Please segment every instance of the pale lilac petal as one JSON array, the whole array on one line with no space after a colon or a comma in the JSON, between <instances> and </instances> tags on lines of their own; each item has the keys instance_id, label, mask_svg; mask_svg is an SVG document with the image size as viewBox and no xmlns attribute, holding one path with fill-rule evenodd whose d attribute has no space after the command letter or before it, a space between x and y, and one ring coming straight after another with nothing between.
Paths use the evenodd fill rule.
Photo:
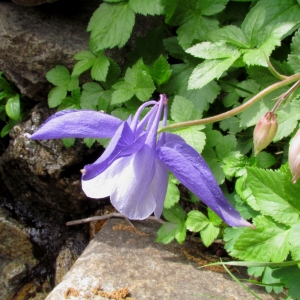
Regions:
<instances>
[{"instance_id":1,"label":"pale lilac petal","mask_svg":"<svg viewBox=\"0 0 300 300\"><path fill-rule=\"evenodd\" d=\"M88 197L96 199L108 197L114 189L118 181L114 179L120 174L120 170L126 169L130 161L130 157L126 157L115 161L102 173L92 179L88 180L82 180L82 188L84 192Z\"/></svg>"},{"instance_id":2,"label":"pale lilac petal","mask_svg":"<svg viewBox=\"0 0 300 300\"><path fill-rule=\"evenodd\" d=\"M87 165L84 167L85 171L84 175L82 177L83 180L89 180L97 176L112 164L116 159L127 156L131 155L139 150L144 145L146 138L146 134L144 133L136 139L136 135L132 131L130 127L127 122L124 122L117 130L105 151L93 164Z\"/></svg>"},{"instance_id":3,"label":"pale lilac petal","mask_svg":"<svg viewBox=\"0 0 300 300\"><path fill-rule=\"evenodd\" d=\"M130 219L144 219L151 215L155 209L156 205L156 202L153 196L149 191L155 173L154 152L149 146L145 145L141 150L131 156L119 159L122 160L127 159L129 162L125 168L119 170L119 175L114 178L115 186L110 198L113 205L118 211L122 213Z\"/></svg>"},{"instance_id":4,"label":"pale lilac petal","mask_svg":"<svg viewBox=\"0 0 300 300\"><path fill-rule=\"evenodd\" d=\"M160 161L156 159L155 162L155 174L151 184L150 191L152 193L156 203L156 206L154 212L155 217L159 218L161 216L163 209L165 199L168 185L168 170L164 164Z\"/></svg>"},{"instance_id":5,"label":"pale lilac petal","mask_svg":"<svg viewBox=\"0 0 300 300\"><path fill-rule=\"evenodd\" d=\"M166 144L157 150L158 158L167 166L177 179L189 189L226 222L229 226L250 226L252 225L241 217L238 211L231 206L223 194L208 166L198 152L187 144L179 142L171 142Z\"/></svg>"},{"instance_id":6,"label":"pale lilac petal","mask_svg":"<svg viewBox=\"0 0 300 300\"><path fill-rule=\"evenodd\" d=\"M69 138L71 137L76 138L109 138L113 136L118 127L122 124L121 120L117 118L107 114L95 111L79 110L81 111L71 110L67 110L65 111L61 111L55 114L46 120L41 126L30 138L35 140L44 139Z\"/></svg>"}]
</instances>

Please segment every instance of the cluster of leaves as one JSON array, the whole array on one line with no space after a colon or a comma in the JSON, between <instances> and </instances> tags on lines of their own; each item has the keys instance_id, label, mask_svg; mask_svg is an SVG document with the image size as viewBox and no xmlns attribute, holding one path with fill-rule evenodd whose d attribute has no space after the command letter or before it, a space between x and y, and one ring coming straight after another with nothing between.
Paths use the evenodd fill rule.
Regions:
<instances>
[{"instance_id":1,"label":"cluster of leaves","mask_svg":"<svg viewBox=\"0 0 300 300\"><path fill-rule=\"evenodd\" d=\"M74 58L78 61L71 72L61 65L47 72L47 79L55 86L48 95L49 106L61 109L83 109L102 110L124 119L134 112L141 103L162 93L167 93L171 106L168 124L194 120L215 115L239 106L267 87L300 71L300 32L296 30L300 25L300 3L295 0L230 0L105 0L93 15L88 26L90 33L89 51L78 52ZM300 116L299 93L294 93L288 103L277 111L279 128L271 146L256 157L253 156L253 127L262 116L274 106L274 100L288 89L284 87L274 90L239 115L224 119L220 123L179 128L173 131L203 155L230 201L246 219L251 219L257 229L245 228L229 228L210 210L203 207L187 212L179 205L180 193L176 179L170 175L164 213L167 222L159 229L157 241L168 243L174 239L181 243L185 240L187 230L197 232L205 245L209 246L215 238L223 238L228 252L235 258L248 261L280 262L300 259L299 244L299 218L300 206L297 197L300 191L300 183L293 185L286 165L288 144L297 127ZM142 15L158 25L142 37L136 38L135 47L127 54L127 63L120 67L113 59L106 56L105 49L123 47L128 41L132 33L137 15ZM290 270L282 268L251 269L268 284L280 282L290 288L289 295L296 299L300 294L289 275ZM78 77L84 74L93 80L80 85ZM186 199L200 206L201 202L190 194ZM87 146L91 146L95 140L86 139ZM299 269L293 265L293 272L299 276ZM273 287L278 292L280 288Z\"/></svg>"},{"instance_id":2,"label":"cluster of leaves","mask_svg":"<svg viewBox=\"0 0 300 300\"><path fill-rule=\"evenodd\" d=\"M22 110L21 106L20 95L15 89L11 83L5 78L2 72L0 72L0 120L5 124L1 130L0 136L3 137L8 134L13 127L21 120L22 114Z\"/></svg>"}]
</instances>

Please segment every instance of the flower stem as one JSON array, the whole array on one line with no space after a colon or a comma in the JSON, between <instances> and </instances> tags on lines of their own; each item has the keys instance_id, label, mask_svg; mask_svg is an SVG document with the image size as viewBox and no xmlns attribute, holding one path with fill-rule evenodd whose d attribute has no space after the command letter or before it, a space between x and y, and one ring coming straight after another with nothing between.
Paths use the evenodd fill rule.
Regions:
<instances>
[{"instance_id":1,"label":"flower stem","mask_svg":"<svg viewBox=\"0 0 300 300\"><path fill-rule=\"evenodd\" d=\"M295 82L296 81L300 80L300 73L287 77L281 81L271 85L266 88L257 94L245 103L231 110L221 114L215 116L202 119L183 122L173 124L165 126L159 129L158 133L165 131L176 129L203 124L207 124L217 122L225 119L240 113L248 108L258 101L262 98L274 91L282 87L284 87Z\"/></svg>"}]
</instances>

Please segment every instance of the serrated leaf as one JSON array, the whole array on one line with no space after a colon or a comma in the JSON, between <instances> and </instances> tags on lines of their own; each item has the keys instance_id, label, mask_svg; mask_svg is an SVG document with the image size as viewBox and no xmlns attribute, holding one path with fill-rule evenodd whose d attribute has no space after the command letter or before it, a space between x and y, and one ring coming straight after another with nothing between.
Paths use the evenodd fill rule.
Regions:
<instances>
[{"instance_id":1,"label":"serrated leaf","mask_svg":"<svg viewBox=\"0 0 300 300\"><path fill-rule=\"evenodd\" d=\"M75 142L75 138L62 138L62 141L65 147L68 148L72 147L73 146Z\"/></svg>"},{"instance_id":2,"label":"serrated leaf","mask_svg":"<svg viewBox=\"0 0 300 300\"><path fill-rule=\"evenodd\" d=\"M178 202L180 198L180 193L176 183L178 183L174 176L171 174L169 174L168 186L164 204L164 208L168 209L174 206Z\"/></svg>"},{"instance_id":3,"label":"serrated leaf","mask_svg":"<svg viewBox=\"0 0 300 300\"><path fill-rule=\"evenodd\" d=\"M255 198L261 212L265 215L271 216L275 220L283 224L292 225L296 223L299 219L300 209L300 202L298 201L298 197L300 189L300 185L291 183L290 177L287 179L285 174L277 170L276 171L270 170L266 170L255 168L247 168L247 183L251 190Z\"/></svg>"},{"instance_id":4,"label":"serrated leaf","mask_svg":"<svg viewBox=\"0 0 300 300\"><path fill-rule=\"evenodd\" d=\"M236 241L243 232L245 228L243 227L228 227L224 230L224 234L223 239L226 243L224 248L229 252L231 252L233 248Z\"/></svg>"},{"instance_id":5,"label":"serrated leaf","mask_svg":"<svg viewBox=\"0 0 300 300\"><path fill-rule=\"evenodd\" d=\"M299 29L295 34L292 40L291 46L291 52L288 56L288 62L294 70L296 72L300 72L300 33Z\"/></svg>"},{"instance_id":6,"label":"serrated leaf","mask_svg":"<svg viewBox=\"0 0 300 300\"><path fill-rule=\"evenodd\" d=\"M52 108L56 107L61 104L62 100L67 96L67 89L63 86L58 86L51 89L48 95L48 104L50 108Z\"/></svg>"},{"instance_id":7,"label":"serrated leaf","mask_svg":"<svg viewBox=\"0 0 300 300\"><path fill-rule=\"evenodd\" d=\"M84 142L87 147L90 148L91 148L94 143L96 140L95 138L84 138Z\"/></svg>"},{"instance_id":8,"label":"serrated leaf","mask_svg":"<svg viewBox=\"0 0 300 300\"><path fill-rule=\"evenodd\" d=\"M224 41L230 44L232 44L240 48L249 48L249 46L245 37L242 30L238 27L233 25L228 25L213 31L208 34L209 39L216 43L220 41Z\"/></svg>"},{"instance_id":9,"label":"serrated leaf","mask_svg":"<svg viewBox=\"0 0 300 300\"><path fill-rule=\"evenodd\" d=\"M74 55L74 59L79 60L89 60L95 58L95 55L90 51L85 51L87 50L79 52Z\"/></svg>"},{"instance_id":10,"label":"serrated leaf","mask_svg":"<svg viewBox=\"0 0 300 300\"><path fill-rule=\"evenodd\" d=\"M161 55L155 62L152 68L151 73L152 77L157 84L160 85L168 81L171 75L172 70L171 72L170 66L166 59Z\"/></svg>"},{"instance_id":11,"label":"serrated leaf","mask_svg":"<svg viewBox=\"0 0 300 300\"><path fill-rule=\"evenodd\" d=\"M201 42L208 38L207 37L207 36L209 32L218 28L218 21L214 19L199 15L194 15L185 23L177 29L178 41L182 48L186 49L196 42ZM185 33L189 32L189 34ZM196 28L197 30L194 29Z\"/></svg>"},{"instance_id":12,"label":"serrated leaf","mask_svg":"<svg viewBox=\"0 0 300 300\"><path fill-rule=\"evenodd\" d=\"M73 70L71 76L78 76L80 75L92 67L95 62L96 57L92 57L94 58L83 60L81 60L74 65Z\"/></svg>"},{"instance_id":13,"label":"serrated leaf","mask_svg":"<svg viewBox=\"0 0 300 300\"><path fill-rule=\"evenodd\" d=\"M115 90L112 95L112 99L111 104L118 104L123 103L129 100L133 97L135 93L133 85L127 82L124 81L118 82L112 86Z\"/></svg>"},{"instance_id":14,"label":"serrated leaf","mask_svg":"<svg viewBox=\"0 0 300 300\"><path fill-rule=\"evenodd\" d=\"M196 57L207 59L217 59L226 58L234 56L239 55L238 49L235 46L229 45L222 41L214 43L208 42L204 42L197 44L196 45L192 47L187 49L186 52Z\"/></svg>"},{"instance_id":15,"label":"serrated leaf","mask_svg":"<svg viewBox=\"0 0 300 300\"><path fill-rule=\"evenodd\" d=\"M54 85L59 87L63 87L67 86L70 80L70 74L67 68L63 66L59 65L57 65L57 66L46 73L46 77L48 81Z\"/></svg>"},{"instance_id":16,"label":"serrated leaf","mask_svg":"<svg viewBox=\"0 0 300 300\"><path fill-rule=\"evenodd\" d=\"M233 177L239 177L245 174L246 172L245 166L249 166L249 162L248 158L244 155L243 155L238 152L231 152L230 155L226 156L223 161L224 163L223 169L226 176L229 180Z\"/></svg>"},{"instance_id":17,"label":"serrated leaf","mask_svg":"<svg viewBox=\"0 0 300 300\"><path fill-rule=\"evenodd\" d=\"M101 86L98 83L92 82L88 83L86 83L81 87L83 88L81 97L80 98L80 104L83 109L90 109L95 110L99 100L102 94L103 90Z\"/></svg>"},{"instance_id":18,"label":"serrated leaf","mask_svg":"<svg viewBox=\"0 0 300 300\"><path fill-rule=\"evenodd\" d=\"M186 64L180 64L171 66L172 74L170 79L167 84L162 87L165 93L169 95L174 95L182 96L188 99L193 102L197 111L201 112L208 109L209 103L213 103L220 91L220 87L213 81L209 83L200 89L188 90L188 79L192 73L193 69L190 65Z\"/></svg>"},{"instance_id":19,"label":"serrated leaf","mask_svg":"<svg viewBox=\"0 0 300 300\"><path fill-rule=\"evenodd\" d=\"M163 12L163 7L161 4L161 0L150 0L152 1L144 0L129 0L129 4L131 8L135 13L139 13L143 15L161 15Z\"/></svg>"},{"instance_id":20,"label":"serrated leaf","mask_svg":"<svg viewBox=\"0 0 300 300\"><path fill-rule=\"evenodd\" d=\"M212 223L208 223L206 227L202 230L200 231L200 235L203 243L206 247L210 246L215 239L218 235L220 230L219 227L214 226Z\"/></svg>"},{"instance_id":21,"label":"serrated leaf","mask_svg":"<svg viewBox=\"0 0 300 300\"><path fill-rule=\"evenodd\" d=\"M105 81L108 71L110 63L108 58L104 55L98 55L98 56L95 60L91 70L91 76L93 80L101 81Z\"/></svg>"},{"instance_id":22,"label":"serrated leaf","mask_svg":"<svg viewBox=\"0 0 300 300\"><path fill-rule=\"evenodd\" d=\"M71 76L70 80L66 87L68 91L73 91L77 89L78 89L79 85L79 81L77 76Z\"/></svg>"},{"instance_id":23,"label":"serrated leaf","mask_svg":"<svg viewBox=\"0 0 300 300\"><path fill-rule=\"evenodd\" d=\"M193 103L189 100L183 97L179 96L175 96L175 97L172 103L171 110L171 117L174 122L180 122L189 121L195 119L196 119L195 111L195 107Z\"/></svg>"},{"instance_id":24,"label":"serrated leaf","mask_svg":"<svg viewBox=\"0 0 300 300\"><path fill-rule=\"evenodd\" d=\"M201 126L202 127L195 126L191 126L193 127L187 127L172 131L173 133L178 135L183 138L186 142L200 153L201 153L205 145L205 141L206 137L204 132L198 130L204 128Z\"/></svg>"},{"instance_id":25,"label":"serrated leaf","mask_svg":"<svg viewBox=\"0 0 300 300\"><path fill-rule=\"evenodd\" d=\"M225 71L227 71L234 62L239 56L239 54L237 55L229 58L223 59L219 59L209 60L205 61L196 67L192 73L191 77L189 79L188 89L199 89L201 88L210 82L215 79L219 79Z\"/></svg>"},{"instance_id":26,"label":"serrated leaf","mask_svg":"<svg viewBox=\"0 0 300 300\"><path fill-rule=\"evenodd\" d=\"M291 253L293 260L300 260L300 237L299 239L300 231L300 224L296 224L292 226L289 235L289 240L291 251ZM298 265L299 267L299 264Z\"/></svg>"},{"instance_id":27,"label":"serrated leaf","mask_svg":"<svg viewBox=\"0 0 300 300\"><path fill-rule=\"evenodd\" d=\"M264 216L257 216L253 221L256 228L255 230L251 228L245 228L241 235L238 237L230 254L234 257L238 258L242 260L257 261L266 262L270 261L275 262L280 262L285 260L287 256L289 251L288 241L288 234L289 232L284 225L281 225L274 222L271 219Z\"/></svg>"},{"instance_id":28,"label":"serrated leaf","mask_svg":"<svg viewBox=\"0 0 300 300\"><path fill-rule=\"evenodd\" d=\"M236 133L241 131L243 129L238 125L240 124L240 120L238 117L234 116L233 116L231 117L230 117L221 121L220 124L220 128L224 131L228 130L230 134L236 134Z\"/></svg>"},{"instance_id":29,"label":"serrated leaf","mask_svg":"<svg viewBox=\"0 0 300 300\"><path fill-rule=\"evenodd\" d=\"M264 23L266 10L264 6L260 5L261 6L258 5L251 9L250 11L246 16L241 26L241 28L245 36L249 43L251 48L257 45L258 38L258 34L262 27Z\"/></svg>"},{"instance_id":30,"label":"serrated leaf","mask_svg":"<svg viewBox=\"0 0 300 300\"><path fill-rule=\"evenodd\" d=\"M223 221L222 220L212 209L208 208L207 207L208 217L209 221L215 226L219 226Z\"/></svg>"},{"instance_id":31,"label":"serrated leaf","mask_svg":"<svg viewBox=\"0 0 300 300\"><path fill-rule=\"evenodd\" d=\"M226 6L229 0L202 0L201 2L200 0L199 7L200 9L202 14L207 16L211 16L220 12L225 9Z\"/></svg>"},{"instance_id":32,"label":"serrated leaf","mask_svg":"<svg viewBox=\"0 0 300 300\"><path fill-rule=\"evenodd\" d=\"M90 40L90 47L94 53L100 50L108 48L112 48L116 46L121 47L125 45L129 38L131 34L135 21L135 15L133 11L127 2L121 2L117 4L109 4L105 3L101 4L99 8L95 11L89 23L88 27L88 31L91 31Z\"/></svg>"},{"instance_id":33,"label":"serrated leaf","mask_svg":"<svg viewBox=\"0 0 300 300\"><path fill-rule=\"evenodd\" d=\"M218 142L216 146L216 153L219 159L222 160L235 148L237 144L236 137L233 135L225 135L227 136L222 136L222 137Z\"/></svg>"},{"instance_id":34,"label":"serrated leaf","mask_svg":"<svg viewBox=\"0 0 300 300\"><path fill-rule=\"evenodd\" d=\"M277 161L273 155L269 153L262 151L254 158L253 156L254 160L255 158L255 164L252 164L260 168L264 168L266 169L274 165Z\"/></svg>"},{"instance_id":35,"label":"serrated leaf","mask_svg":"<svg viewBox=\"0 0 300 300\"><path fill-rule=\"evenodd\" d=\"M18 94L17 94L12 97L8 99L6 104L5 107L6 114L12 119L15 120L19 120L21 116L20 99Z\"/></svg>"}]
</instances>

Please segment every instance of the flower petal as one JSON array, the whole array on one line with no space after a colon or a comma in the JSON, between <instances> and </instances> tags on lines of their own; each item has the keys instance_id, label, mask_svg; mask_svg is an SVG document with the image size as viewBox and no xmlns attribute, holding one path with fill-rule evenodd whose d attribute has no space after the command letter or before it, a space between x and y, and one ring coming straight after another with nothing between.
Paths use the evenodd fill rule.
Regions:
<instances>
[{"instance_id":1,"label":"flower petal","mask_svg":"<svg viewBox=\"0 0 300 300\"><path fill-rule=\"evenodd\" d=\"M237 210L234 209L229 203L223 194L208 166L200 154L186 143L178 142L171 142L166 144L157 150L158 157L171 171L177 179L189 189L224 220L229 226L253 226L242 218Z\"/></svg>"},{"instance_id":2,"label":"flower petal","mask_svg":"<svg viewBox=\"0 0 300 300\"><path fill-rule=\"evenodd\" d=\"M127 156L131 155L139 150L144 145L146 138L146 134L144 133L135 140L135 136L127 122L124 122L117 130L114 135L108 146L104 152L93 164L87 165L84 167L85 171L84 175L82 177L83 180L89 180L93 178L101 173L113 163L116 159Z\"/></svg>"},{"instance_id":3,"label":"flower petal","mask_svg":"<svg viewBox=\"0 0 300 300\"><path fill-rule=\"evenodd\" d=\"M120 160L128 159L129 162L125 168L119 170L119 175L114 178L114 189L111 194L111 202L116 209L130 219L144 219L151 215L155 209L156 203L152 193L149 193L150 186L155 173L154 152L149 146L145 145L141 150L129 157L121 158Z\"/></svg>"},{"instance_id":4,"label":"flower petal","mask_svg":"<svg viewBox=\"0 0 300 300\"><path fill-rule=\"evenodd\" d=\"M42 139L46 139L67 138L71 137L76 138L107 138L112 137L117 129L123 122L119 119L110 115L95 111L81 110L80 111L74 110L64 110L66 111L61 111L55 114L46 120L41 126L30 138L36 140Z\"/></svg>"}]
</instances>

